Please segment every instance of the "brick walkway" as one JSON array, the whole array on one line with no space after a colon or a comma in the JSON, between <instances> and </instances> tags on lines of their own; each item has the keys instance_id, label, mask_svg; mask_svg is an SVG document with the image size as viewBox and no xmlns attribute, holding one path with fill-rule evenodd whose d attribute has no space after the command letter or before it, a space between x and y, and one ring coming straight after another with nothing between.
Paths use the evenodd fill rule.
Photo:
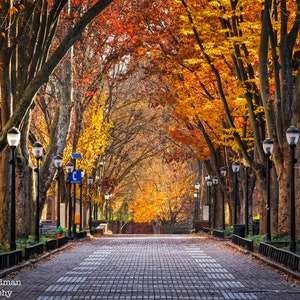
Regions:
<instances>
[{"instance_id":1,"label":"brick walkway","mask_svg":"<svg viewBox=\"0 0 300 300\"><path fill-rule=\"evenodd\" d=\"M250 299L292 300L300 299L300 286L286 281L272 269L261 265L247 256L231 251L221 246L221 243L206 237L169 236L143 237L119 237L115 236L110 238L101 238L88 242L84 242L68 251L55 255L49 260L19 273L2 279L2 284L0 288L0 298L21 299L55 300L88 299L110 300L143 299L151 300L168 299L217 299L237 300Z\"/></svg>"}]
</instances>

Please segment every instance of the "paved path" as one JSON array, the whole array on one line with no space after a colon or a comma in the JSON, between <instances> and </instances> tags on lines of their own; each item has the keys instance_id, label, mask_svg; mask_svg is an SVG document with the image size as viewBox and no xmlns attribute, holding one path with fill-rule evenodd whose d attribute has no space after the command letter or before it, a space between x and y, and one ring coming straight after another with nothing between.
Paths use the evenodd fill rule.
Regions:
<instances>
[{"instance_id":1,"label":"paved path","mask_svg":"<svg viewBox=\"0 0 300 300\"><path fill-rule=\"evenodd\" d=\"M135 237L115 237L108 238L104 237L80 245L62 253L55 255L49 260L39 264L34 267L2 279L0 290L0 298L20 299L56 300L86 299L113 300L139 299L143 300L176 299L184 300L201 299L216 299L238 300L249 299L292 300L300 299L300 286L286 281L283 277L270 268L259 264L248 256L233 252L221 246L221 243L205 237L171 236Z\"/></svg>"}]
</instances>

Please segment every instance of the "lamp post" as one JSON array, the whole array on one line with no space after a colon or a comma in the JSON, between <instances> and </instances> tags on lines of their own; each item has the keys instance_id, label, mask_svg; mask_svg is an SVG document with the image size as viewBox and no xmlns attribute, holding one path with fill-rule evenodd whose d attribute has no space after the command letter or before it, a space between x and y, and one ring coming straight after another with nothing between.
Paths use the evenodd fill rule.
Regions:
<instances>
[{"instance_id":1,"label":"lamp post","mask_svg":"<svg viewBox=\"0 0 300 300\"><path fill-rule=\"evenodd\" d=\"M57 217L56 226L59 227L60 225L60 171L62 167L63 160L61 156L59 155L58 155L54 157L54 164L57 170L57 174L56 178L58 183L57 192Z\"/></svg>"},{"instance_id":2,"label":"lamp post","mask_svg":"<svg viewBox=\"0 0 300 300\"><path fill-rule=\"evenodd\" d=\"M104 196L105 202L105 217L107 221L108 219L108 203L109 197L110 197L108 192L106 192Z\"/></svg>"},{"instance_id":3,"label":"lamp post","mask_svg":"<svg viewBox=\"0 0 300 300\"><path fill-rule=\"evenodd\" d=\"M109 200L110 214L110 220L112 223L113 219L113 215L112 204L112 199L113 195L111 194L109 194Z\"/></svg>"},{"instance_id":4,"label":"lamp post","mask_svg":"<svg viewBox=\"0 0 300 300\"><path fill-rule=\"evenodd\" d=\"M210 181L210 175L208 174L206 174L205 177L204 176L206 183L209 179ZM207 204L209 204L209 199L208 188L208 184L207 186Z\"/></svg>"},{"instance_id":5,"label":"lamp post","mask_svg":"<svg viewBox=\"0 0 300 300\"><path fill-rule=\"evenodd\" d=\"M72 205L71 188L71 179L70 177L74 169L74 167L73 163L69 162L66 165L66 171L68 175L67 183L68 187L68 195L69 201L68 206L68 236L71 237L72 235Z\"/></svg>"},{"instance_id":6,"label":"lamp post","mask_svg":"<svg viewBox=\"0 0 300 300\"><path fill-rule=\"evenodd\" d=\"M218 177L216 176L214 176L212 182L214 186L214 195L213 212L213 228L217 227L216 226L216 218L217 202L217 192L216 187L218 184Z\"/></svg>"},{"instance_id":7,"label":"lamp post","mask_svg":"<svg viewBox=\"0 0 300 300\"><path fill-rule=\"evenodd\" d=\"M244 160L245 174L246 183L245 190L245 236L248 236L249 232L249 197L249 190L248 192L249 186L248 180L249 174L248 176L249 166L246 160Z\"/></svg>"},{"instance_id":8,"label":"lamp post","mask_svg":"<svg viewBox=\"0 0 300 300\"><path fill-rule=\"evenodd\" d=\"M207 180L208 193L208 197L209 213L209 228L211 228L211 188L212 184L213 184L211 179L209 177Z\"/></svg>"},{"instance_id":9,"label":"lamp post","mask_svg":"<svg viewBox=\"0 0 300 300\"><path fill-rule=\"evenodd\" d=\"M194 229L196 233L197 230L197 223L199 219L199 192L200 186L199 182L196 182L194 188L195 188L194 197L195 203L194 220Z\"/></svg>"},{"instance_id":10,"label":"lamp post","mask_svg":"<svg viewBox=\"0 0 300 300\"><path fill-rule=\"evenodd\" d=\"M73 183L73 236L76 237L76 222L75 218L76 214L76 185L77 184ZM81 154L79 153L74 152L72 153L71 154L71 158L73 162L74 166L74 169L72 170L78 171L80 170L76 170L76 160L81 160L83 158ZM72 149L75 151L75 148Z\"/></svg>"},{"instance_id":11,"label":"lamp post","mask_svg":"<svg viewBox=\"0 0 300 300\"><path fill-rule=\"evenodd\" d=\"M263 142L263 149L266 156L267 164L267 174L266 178L267 194L267 207L266 205L267 211L267 241L271 241L271 225L270 198L270 171L271 165L270 156L273 150L274 146L274 144L272 140L270 139L265 139Z\"/></svg>"},{"instance_id":12,"label":"lamp post","mask_svg":"<svg viewBox=\"0 0 300 300\"><path fill-rule=\"evenodd\" d=\"M224 190L222 190L222 229L225 230L225 203L224 194ZM226 173L226 169L225 167L221 167L220 170L221 175L224 179L225 178L227 171Z\"/></svg>"},{"instance_id":13,"label":"lamp post","mask_svg":"<svg viewBox=\"0 0 300 300\"><path fill-rule=\"evenodd\" d=\"M296 163L295 154L295 148L297 143L299 139L299 132L297 128L293 126L291 126L287 129L286 134L286 136L288 143L290 147L290 182L291 180L290 187L290 240L291 238L290 247L290 251L292 252L296 252L297 248L296 240L295 223L295 183L294 164Z\"/></svg>"},{"instance_id":14,"label":"lamp post","mask_svg":"<svg viewBox=\"0 0 300 300\"><path fill-rule=\"evenodd\" d=\"M82 179L84 176L84 172L85 171L81 170L81 176L80 191L80 215L79 230L82 231L82 215L83 211L82 204L82 200L83 184Z\"/></svg>"},{"instance_id":15,"label":"lamp post","mask_svg":"<svg viewBox=\"0 0 300 300\"><path fill-rule=\"evenodd\" d=\"M18 129L14 127L10 129L9 129L7 133L7 140L11 150L12 155L12 159L8 162L12 166L11 179L11 200L10 215L11 213L10 220L10 225L11 229L10 234L10 250L12 251L16 250L16 209L15 188L15 168L16 164L15 159L15 151L20 141L20 133Z\"/></svg>"},{"instance_id":16,"label":"lamp post","mask_svg":"<svg viewBox=\"0 0 300 300\"><path fill-rule=\"evenodd\" d=\"M39 222L40 208L39 201L40 185L39 166L39 162L42 156L43 151L43 147L41 143L37 141L33 144L32 149L32 151L37 163L37 166L35 170L37 173L37 187L36 206L35 226L35 241L38 242L39 242Z\"/></svg>"},{"instance_id":17,"label":"lamp post","mask_svg":"<svg viewBox=\"0 0 300 300\"><path fill-rule=\"evenodd\" d=\"M238 180L237 175L239 171L240 167L240 163L238 162L233 162L232 164L232 168L234 175L235 180L234 183L234 225L237 224L237 214L238 196Z\"/></svg>"},{"instance_id":18,"label":"lamp post","mask_svg":"<svg viewBox=\"0 0 300 300\"><path fill-rule=\"evenodd\" d=\"M91 186L93 182L93 177L91 176L89 176L87 180L88 185L88 189L89 203L89 227L90 231L92 227L92 201L90 193L91 191Z\"/></svg>"}]
</instances>

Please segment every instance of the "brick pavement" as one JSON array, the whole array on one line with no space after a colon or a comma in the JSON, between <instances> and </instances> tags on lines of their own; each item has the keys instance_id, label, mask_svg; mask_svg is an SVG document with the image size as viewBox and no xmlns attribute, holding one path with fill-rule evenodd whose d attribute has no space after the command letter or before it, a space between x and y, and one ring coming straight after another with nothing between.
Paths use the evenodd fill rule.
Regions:
<instances>
[{"instance_id":1,"label":"brick pavement","mask_svg":"<svg viewBox=\"0 0 300 300\"><path fill-rule=\"evenodd\" d=\"M239 300L248 299L296 300L300 298L300 285L288 282L272 269L257 263L248 256L233 252L221 246L221 243L207 237L169 236L137 237L122 237L114 236L109 238L104 237L80 244L68 251L55 255L50 259L33 267L2 279L0 289L0 298L18 299L57 300L85 299L114 300L139 299L143 300L176 299L184 300L205 299Z\"/></svg>"}]
</instances>

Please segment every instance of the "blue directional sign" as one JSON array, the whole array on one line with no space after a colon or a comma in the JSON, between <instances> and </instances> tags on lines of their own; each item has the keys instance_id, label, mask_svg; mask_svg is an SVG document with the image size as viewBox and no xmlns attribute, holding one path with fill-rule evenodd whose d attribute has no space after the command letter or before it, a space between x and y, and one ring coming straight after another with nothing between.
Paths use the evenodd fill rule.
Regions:
<instances>
[{"instance_id":1,"label":"blue directional sign","mask_svg":"<svg viewBox=\"0 0 300 300\"><path fill-rule=\"evenodd\" d=\"M74 171L70 174L70 176L71 174L70 179L71 184L81 184L82 182L82 170L73 170Z\"/></svg>"},{"instance_id":2,"label":"blue directional sign","mask_svg":"<svg viewBox=\"0 0 300 300\"><path fill-rule=\"evenodd\" d=\"M78 159L82 159L82 157L83 159L82 154L78 153L71 153L71 158L77 160Z\"/></svg>"}]
</instances>

